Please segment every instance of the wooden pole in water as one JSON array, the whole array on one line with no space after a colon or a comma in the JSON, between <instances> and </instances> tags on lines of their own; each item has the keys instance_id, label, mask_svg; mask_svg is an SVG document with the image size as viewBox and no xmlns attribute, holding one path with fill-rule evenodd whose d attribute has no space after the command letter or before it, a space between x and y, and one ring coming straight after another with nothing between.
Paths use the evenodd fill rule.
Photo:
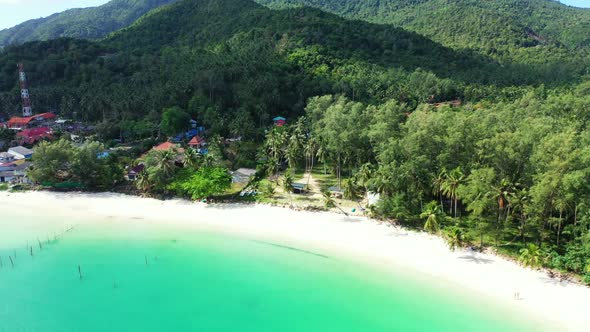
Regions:
<instances>
[{"instance_id":1,"label":"wooden pole in water","mask_svg":"<svg viewBox=\"0 0 590 332\"><path fill-rule=\"evenodd\" d=\"M12 268L14 268L14 263L11 256L9 256L9 257L11 264Z\"/></svg>"},{"instance_id":2,"label":"wooden pole in water","mask_svg":"<svg viewBox=\"0 0 590 332\"><path fill-rule=\"evenodd\" d=\"M78 265L79 279L82 280L83 276L81 271L81 267L82 266Z\"/></svg>"},{"instance_id":3,"label":"wooden pole in water","mask_svg":"<svg viewBox=\"0 0 590 332\"><path fill-rule=\"evenodd\" d=\"M42 245L38 237L37 241L38 240L39 249L42 250Z\"/></svg>"},{"instance_id":4,"label":"wooden pole in water","mask_svg":"<svg viewBox=\"0 0 590 332\"><path fill-rule=\"evenodd\" d=\"M148 262L147 255L145 255L145 261L146 267L148 264Z\"/></svg>"},{"instance_id":5,"label":"wooden pole in water","mask_svg":"<svg viewBox=\"0 0 590 332\"><path fill-rule=\"evenodd\" d=\"M30 256L33 257L33 246L30 246Z\"/></svg>"}]
</instances>

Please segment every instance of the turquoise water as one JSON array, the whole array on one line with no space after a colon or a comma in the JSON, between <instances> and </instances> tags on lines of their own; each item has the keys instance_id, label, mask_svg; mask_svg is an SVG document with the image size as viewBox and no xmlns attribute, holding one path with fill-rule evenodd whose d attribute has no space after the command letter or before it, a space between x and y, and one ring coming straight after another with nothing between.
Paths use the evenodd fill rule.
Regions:
<instances>
[{"instance_id":1,"label":"turquoise water","mask_svg":"<svg viewBox=\"0 0 590 332\"><path fill-rule=\"evenodd\" d=\"M178 228L164 227L138 220L112 220L100 223L58 219L34 220L30 217L8 218L4 215L0 221L0 254L3 266L0 270L0 331L236 331L530 331L543 329L504 309L474 298L439 280L407 271L392 275L375 268L309 248L294 248L282 243ZM74 224L79 226L55 239L65 229ZM8 259L15 252L14 268Z\"/></svg>"}]
</instances>

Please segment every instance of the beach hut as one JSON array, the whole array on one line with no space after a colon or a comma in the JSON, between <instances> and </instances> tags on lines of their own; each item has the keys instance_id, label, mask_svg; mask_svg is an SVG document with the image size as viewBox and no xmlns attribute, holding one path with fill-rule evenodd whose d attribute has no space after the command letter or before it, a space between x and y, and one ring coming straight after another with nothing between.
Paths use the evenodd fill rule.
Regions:
<instances>
[{"instance_id":1,"label":"beach hut","mask_svg":"<svg viewBox=\"0 0 590 332\"><path fill-rule=\"evenodd\" d=\"M333 187L329 187L328 190L330 193L332 197L337 198L343 198L344 194L343 189L335 186L331 186Z\"/></svg>"},{"instance_id":2,"label":"beach hut","mask_svg":"<svg viewBox=\"0 0 590 332\"><path fill-rule=\"evenodd\" d=\"M278 117L273 118L274 125L280 127L285 125L286 123L286 118L280 116L276 116Z\"/></svg>"},{"instance_id":3,"label":"beach hut","mask_svg":"<svg viewBox=\"0 0 590 332\"><path fill-rule=\"evenodd\" d=\"M256 172L256 169L241 168L231 173L233 174L232 175L232 182L235 183L245 183L249 182L250 178L254 176Z\"/></svg>"},{"instance_id":4,"label":"beach hut","mask_svg":"<svg viewBox=\"0 0 590 332\"><path fill-rule=\"evenodd\" d=\"M305 184L301 183L294 183L291 185L293 193L298 194L302 194L306 192L305 188L306 186Z\"/></svg>"},{"instance_id":5,"label":"beach hut","mask_svg":"<svg viewBox=\"0 0 590 332\"><path fill-rule=\"evenodd\" d=\"M130 168L125 176L126 180L129 181L136 181L139 175L144 169L145 168L144 164L140 164L136 166L131 168Z\"/></svg>"}]
</instances>

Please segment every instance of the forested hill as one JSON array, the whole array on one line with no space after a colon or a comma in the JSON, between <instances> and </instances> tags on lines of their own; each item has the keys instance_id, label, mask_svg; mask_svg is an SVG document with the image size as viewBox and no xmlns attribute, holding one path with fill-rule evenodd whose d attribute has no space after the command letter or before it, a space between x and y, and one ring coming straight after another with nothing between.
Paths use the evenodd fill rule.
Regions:
<instances>
[{"instance_id":1,"label":"forested hill","mask_svg":"<svg viewBox=\"0 0 590 332\"><path fill-rule=\"evenodd\" d=\"M112 32L131 24L140 17L153 9L177 0L113 0L105 4L97 7L72 9L46 17L27 21L11 28L0 31L0 46L15 43L37 40L47 40L62 37L87 38L91 39L103 37Z\"/></svg>"},{"instance_id":2,"label":"forested hill","mask_svg":"<svg viewBox=\"0 0 590 332\"><path fill-rule=\"evenodd\" d=\"M273 10L248 0L183 0L154 10L131 25L100 41L61 39L10 46L0 52L0 118L19 113L20 101L17 81L16 62L24 62L30 82L34 107L37 112L58 111L61 116L102 123L102 135L110 137L129 131L134 138L152 133L138 129L140 124L146 128L156 123L163 108L174 106L183 108L216 133L259 137L271 117L280 114L291 118L302 114L309 97L327 94L342 94L356 101L377 104L393 99L414 107L421 103L460 99L466 102L513 100L532 90L567 89L581 81L588 72L588 58L562 49L544 58L519 63L499 62L491 57L468 51L448 48L418 34L388 25L349 20L312 8Z\"/></svg>"},{"instance_id":3,"label":"forested hill","mask_svg":"<svg viewBox=\"0 0 590 332\"><path fill-rule=\"evenodd\" d=\"M349 18L360 19L376 23L384 23L402 27L408 30L417 32L449 47L475 49L483 53L500 57L509 55L513 58L524 57L528 54L538 55L542 53L540 48L551 46L572 49L587 48L590 44L590 10L570 7L553 0L495 0L491 1L471 0L256 0L272 8L283 8L303 5L318 8Z\"/></svg>"}]
</instances>

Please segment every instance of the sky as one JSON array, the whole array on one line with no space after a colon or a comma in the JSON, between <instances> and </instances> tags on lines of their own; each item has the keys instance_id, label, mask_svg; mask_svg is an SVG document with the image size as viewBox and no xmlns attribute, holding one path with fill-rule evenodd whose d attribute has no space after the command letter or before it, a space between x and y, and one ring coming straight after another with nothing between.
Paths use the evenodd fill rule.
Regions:
<instances>
[{"instance_id":1,"label":"sky","mask_svg":"<svg viewBox=\"0 0 590 332\"><path fill-rule=\"evenodd\" d=\"M590 8L590 0L561 0L561 2L567 4L571 6L583 7ZM0 0L1 1L3 0Z\"/></svg>"},{"instance_id":2,"label":"sky","mask_svg":"<svg viewBox=\"0 0 590 332\"><path fill-rule=\"evenodd\" d=\"M49 16L54 13L60 12L70 8L76 8L96 6L107 2L110 0L0 0L0 29L8 28L16 25L30 19ZM590 7L590 0L561 0L562 2L573 6L586 7ZM485 2L490 0L481 0Z\"/></svg>"},{"instance_id":3,"label":"sky","mask_svg":"<svg viewBox=\"0 0 590 332\"><path fill-rule=\"evenodd\" d=\"M110 0L0 0L0 29L8 28L14 26L27 20L46 16L72 8L90 7L104 4Z\"/></svg>"}]
</instances>

